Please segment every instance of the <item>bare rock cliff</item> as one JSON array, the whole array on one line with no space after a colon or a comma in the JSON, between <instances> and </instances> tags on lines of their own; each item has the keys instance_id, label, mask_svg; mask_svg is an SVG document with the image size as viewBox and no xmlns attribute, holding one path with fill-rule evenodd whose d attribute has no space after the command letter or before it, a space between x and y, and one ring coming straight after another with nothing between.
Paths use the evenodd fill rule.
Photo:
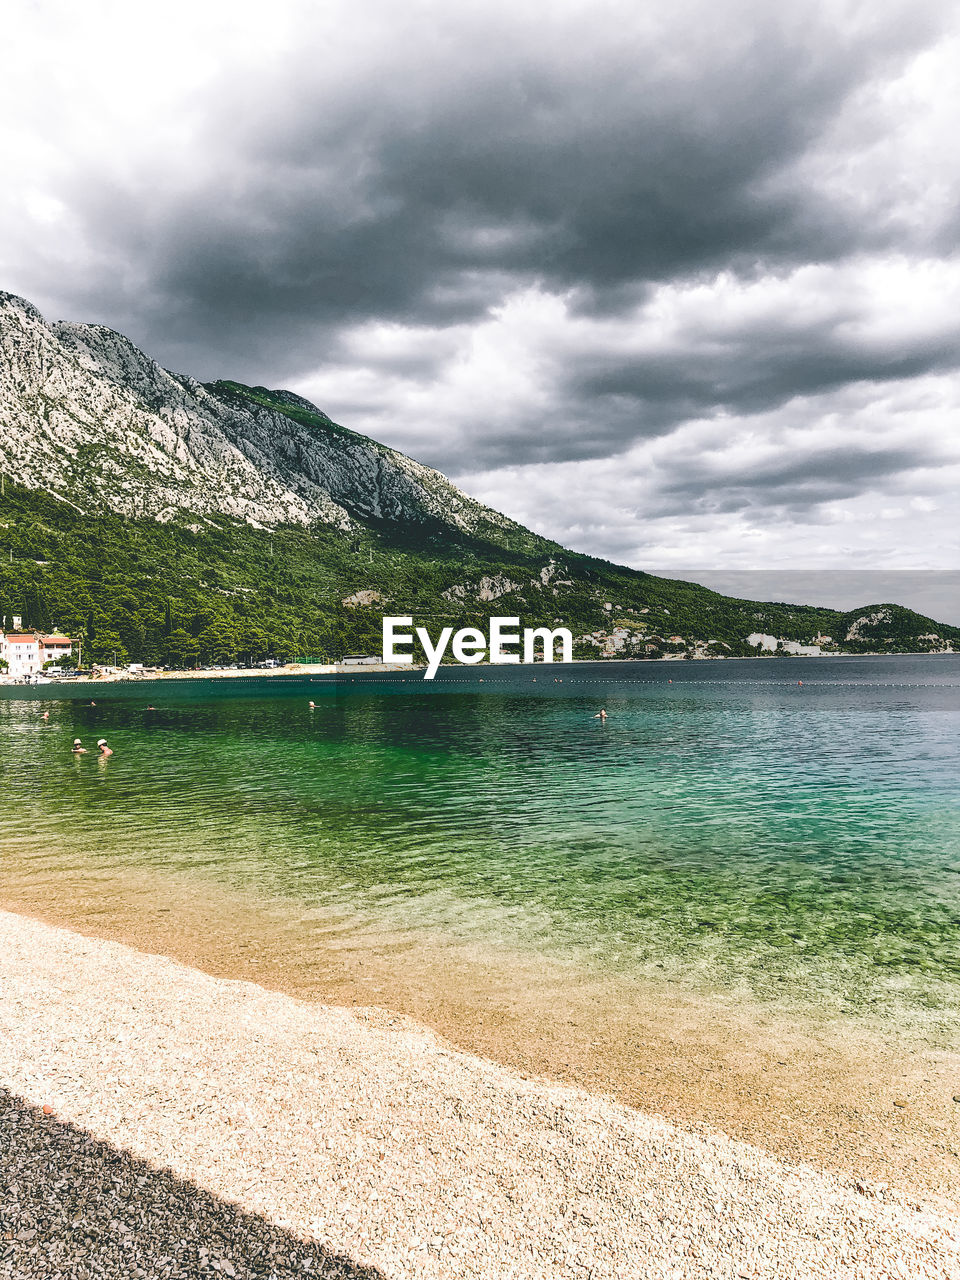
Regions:
<instances>
[{"instance_id":1,"label":"bare rock cliff","mask_svg":"<svg viewBox=\"0 0 960 1280\"><path fill-rule=\"evenodd\" d=\"M261 526L321 521L348 530L354 517L404 523L440 522L468 532L484 527L515 528L511 521L467 497L440 474L395 451L338 426L307 401L290 393L264 392L270 403L258 403L223 384L203 385L192 378L167 371L121 335L99 324L48 323L28 301L0 292L0 464L7 477L29 487L44 489L86 510L102 505L125 515L171 519L179 513L227 514Z\"/></svg>"}]
</instances>

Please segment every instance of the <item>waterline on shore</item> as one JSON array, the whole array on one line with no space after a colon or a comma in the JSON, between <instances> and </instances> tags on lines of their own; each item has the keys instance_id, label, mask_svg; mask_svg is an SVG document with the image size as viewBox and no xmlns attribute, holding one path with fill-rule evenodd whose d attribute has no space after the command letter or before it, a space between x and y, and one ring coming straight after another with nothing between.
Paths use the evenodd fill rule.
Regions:
<instances>
[{"instance_id":1,"label":"waterline on shore","mask_svg":"<svg viewBox=\"0 0 960 1280\"><path fill-rule=\"evenodd\" d=\"M599 1280L775 1274L834 1280L886 1273L888 1263L921 1280L960 1274L956 1218L891 1193L865 1177L837 1180L717 1135L702 1137L572 1089L525 1081L482 1060L460 1054L408 1022L374 1011L351 1011L297 1002L246 983L218 981L168 961L0 913L0 1078L22 1123L43 1128L41 1108L89 1149L94 1139L117 1175L110 1149L140 1161L142 1172L163 1171L288 1233L286 1241L317 1240L355 1269L318 1274L354 1275L365 1266L390 1279L553 1280L581 1271ZM25 1241L32 1258L70 1249L71 1240L42 1220ZM0 1142L4 1177L23 1177L27 1148ZM140 1191L117 1204L100 1250L136 1211ZM231 1249L244 1247L230 1236L224 1248L230 1274L251 1275ZM96 1198L110 1198L112 1181L104 1177ZM281 1258L278 1277L300 1275ZM22 1243L1 1246L15 1262Z\"/></svg>"},{"instance_id":2,"label":"waterline on shore","mask_svg":"<svg viewBox=\"0 0 960 1280\"><path fill-rule=\"evenodd\" d=\"M956 1081L960 1076L960 1047L954 1039L895 1036L879 1025L809 1010L760 1004L747 994L697 995L668 983L625 981L621 975L592 973L549 957L418 932L417 937L361 930L347 943L340 929L306 931L282 903L204 883L140 871L135 876L101 873L83 894L36 893L36 885L4 895L1 906L155 954L166 955L217 977L246 980L295 997L349 1007L380 1007L415 1019L463 1049L532 1076L573 1084L703 1132L724 1132L786 1159L807 1161L819 1168L886 1181L912 1194L957 1204Z\"/></svg>"}]
</instances>

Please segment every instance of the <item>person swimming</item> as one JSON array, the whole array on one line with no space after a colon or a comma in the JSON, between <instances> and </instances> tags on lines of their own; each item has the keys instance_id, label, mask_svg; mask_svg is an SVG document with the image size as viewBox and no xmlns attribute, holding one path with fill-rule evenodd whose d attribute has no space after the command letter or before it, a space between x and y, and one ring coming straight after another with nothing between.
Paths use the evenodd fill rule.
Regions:
<instances>
[{"instance_id":1,"label":"person swimming","mask_svg":"<svg viewBox=\"0 0 960 1280\"><path fill-rule=\"evenodd\" d=\"M112 749L108 746L105 739L99 739L97 745L101 756L111 756L113 753Z\"/></svg>"},{"instance_id":2,"label":"person swimming","mask_svg":"<svg viewBox=\"0 0 960 1280\"><path fill-rule=\"evenodd\" d=\"M42 713L41 718L45 721L49 719L50 712L47 710Z\"/></svg>"},{"instance_id":3,"label":"person swimming","mask_svg":"<svg viewBox=\"0 0 960 1280\"><path fill-rule=\"evenodd\" d=\"M87 752L87 749L82 746L81 739L78 738L73 741L72 752L74 754L82 754Z\"/></svg>"},{"instance_id":4,"label":"person swimming","mask_svg":"<svg viewBox=\"0 0 960 1280\"><path fill-rule=\"evenodd\" d=\"M604 722L607 718L607 713L605 709L601 708L601 710L592 718L597 718Z\"/></svg>"}]
</instances>

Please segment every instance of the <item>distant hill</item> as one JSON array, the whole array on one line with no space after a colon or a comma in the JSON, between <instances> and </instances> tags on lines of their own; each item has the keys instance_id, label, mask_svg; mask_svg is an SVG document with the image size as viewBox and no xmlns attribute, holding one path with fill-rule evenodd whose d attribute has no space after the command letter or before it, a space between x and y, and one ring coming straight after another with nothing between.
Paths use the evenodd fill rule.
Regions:
<instances>
[{"instance_id":1,"label":"distant hill","mask_svg":"<svg viewBox=\"0 0 960 1280\"><path fill-rule=\"evenodd\" d=\"M410 613L427 626L482 624L492 614L520 615L524 625L565 624L575 632L579 656L658 656L665 653L745 655L754 651L745 639L756 632L807 645L826 635L848 652L960 649L960 631L892 604L868 605L853 612L733 599L694 584L661 578L564 549L465 495L438 472L337 424L299 395L227 381L204 384L165 370L120 335L99 325L49 324L28 302L0 293L0 448L3 476L0 498L0 621L19 613L29 625L83 634L87 656L167 662L336 656L346 651L379 651L382 613Z\"/></svg>"}]
</instances>

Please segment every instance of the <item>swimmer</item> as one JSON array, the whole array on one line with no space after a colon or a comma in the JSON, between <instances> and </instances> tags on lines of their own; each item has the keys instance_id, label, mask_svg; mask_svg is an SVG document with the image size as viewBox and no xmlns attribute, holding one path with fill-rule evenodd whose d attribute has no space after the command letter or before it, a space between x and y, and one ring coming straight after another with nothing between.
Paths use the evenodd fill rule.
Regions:
<instances>
[{"instance_id":1,"label":"swimmer","mask_svg":"<svg viewBox=\"0 0 960 1280\"><path fill-rule=\"evenodd\" d=\"M42 714L41 718L45 721L49 719L49 715L50 715L49 711L44 711Z\"/></svg>"},{"instance_id":2,"label":"swimmer","mask_svg":"<svg viewBox=\"0 0 960 1280\"><path fill-rule=\"evenodd\" d=\"M91 701L91 702L85 705L88 707L96 707L96 705L95 701Z\"/></svg>"},{"instance_id":3,"label":"swimmer","mask_svg":"<svg viewBox=\"0 0 960 1280\"><path fill-rule=\"evenodd\" d=\"M112 749L108 746L105 739L99 739L97 744L101 756L107 757L112 755L113 753Z\"/></svg>"},{"instance_id":4,"label":"swimmer","mask_svg":"<svg viewBox=\"0 0 960 1280\"><path fill-rule=\"evenodd\" d=\"M310 710L315 709L315 704L313 701L309 701L308 706Z\"/></svg>"},{"instance_id":5,"label":"swimmer","mask_svg":"<svg viewBox=\"0 0 960 1280\"><path fill-rule=\"evenodd\" d=\"M597 718L604 722L607 718L607 713L605 709L601 709L593 718Z\"/></svg>"},{"instance_id":6,"label":"swimmer","mask_svg":"<svg viewBox=\"0 0 960 1280\"><path fill-rule=\"evenodd\" d=\"M88 750L82 746L82 741L78 738L73 741L72 752L74 754L83 754Z\"/></svg>"}]
</instances>

